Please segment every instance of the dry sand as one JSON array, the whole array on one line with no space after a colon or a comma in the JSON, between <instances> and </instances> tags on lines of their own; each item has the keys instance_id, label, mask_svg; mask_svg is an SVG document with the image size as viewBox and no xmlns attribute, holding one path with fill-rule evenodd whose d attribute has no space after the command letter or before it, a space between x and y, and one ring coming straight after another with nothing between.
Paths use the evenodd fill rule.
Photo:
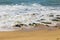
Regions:
<instances>
[{"instance_id":1,"label":"dry sand","mask_svg":"<svg viewBox=\"0 0 60 40\"><path fill-rule=\"evenodd\" d=\"M21 31L9 32L0 32L0 40L60 40L60 30L58 29L56 30L51 31L45 30L41 30L35 31L25 32Z\"/></svg>"}]
</instances>

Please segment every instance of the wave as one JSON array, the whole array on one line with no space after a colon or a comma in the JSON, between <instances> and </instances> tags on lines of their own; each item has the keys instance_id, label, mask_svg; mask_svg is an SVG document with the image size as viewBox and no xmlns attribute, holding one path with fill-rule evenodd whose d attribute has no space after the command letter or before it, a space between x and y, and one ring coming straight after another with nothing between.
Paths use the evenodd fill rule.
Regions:
<instances>
[{"instance_id":1,"label":"wave","mask_svg":"<svg viewBox=\"0 0 60 40\"><path fill-rule=\"evenodd\" d=\"M38 3L42 5L49 6L60 6L60 0L0 0L0 5L12 5L24 3L24 4L28 4L29 6L29 4Z\"/></svg>"},{"instance_id":2,"label":"wave","mask_svg":"<svg viewBox=\"0 0 60 40\"><path fill-rule=\"evenodd\" d=\"M0 5L0 31L8 31L15 30L13 29L15 28L11 27L19 22L27 25L30 23L36 23L47 22L45 21L49 22L52 22L51 26L52 25L53 26L57 23L50 20L56 17L56 15L60 15L60 7L55 7L45 6L39 5L41 4L33 3L35 4L27 5L22 4L20 5L15 4L17 5ZM54 17L49 17L50 14L54 15ZM45 20L40 20L43 19ZM38 22L38 20L39 20L39 21Z\"/></svg>"}]
</instances>

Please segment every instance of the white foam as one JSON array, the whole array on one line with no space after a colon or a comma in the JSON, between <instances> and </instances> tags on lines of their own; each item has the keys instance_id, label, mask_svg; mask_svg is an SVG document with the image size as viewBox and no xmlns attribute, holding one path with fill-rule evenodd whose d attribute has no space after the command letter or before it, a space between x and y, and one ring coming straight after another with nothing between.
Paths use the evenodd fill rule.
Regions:
<instances>
[{"instance_id":1,"label":"white foam","mask_svg":"<svg viewBox=\"0 0 60 40\"><path fill-rule=\"evenodd\" d=\"M51 13L54 15L58 15L56 14L60 15L60 9L59 11L60 8L54 7L43 6L39 4L33 4L29 6L27 5L0 5L0 31L5 31L3 30L7 31L11 30L7 28L9 27L10 27L14 24L16 24L16 21L20 21L21 23L29 25L27 24L35 22L37 23L41 23L42 21L37 22L39 21L36 20L45 19L44 21L52 22L50 19L51 18L47 16ZM5 26L7 29L8 30L1 28L4 26ZM37 14L35 16L31 14ZM43 15L43 16L42 17L42 15ZM54 23L55 22L53 22L53 23ZM52 23L52 25L53 25L53 24ZM8 27L6 27L6 26L7 26Z\"/></svg>"}]
</instances>

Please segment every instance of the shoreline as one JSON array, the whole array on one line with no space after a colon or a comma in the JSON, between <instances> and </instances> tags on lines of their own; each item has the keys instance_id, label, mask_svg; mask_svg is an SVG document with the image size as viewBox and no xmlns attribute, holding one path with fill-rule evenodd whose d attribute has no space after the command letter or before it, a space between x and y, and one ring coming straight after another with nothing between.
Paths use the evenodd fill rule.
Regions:
<instances>
[{"instance_id":1,"label":"shoreline","mask_svg":"<svg viewBox=\"0 0 60 40\"><path fill-rule=\"evenodd\" d=\"M56 26L51 26L40 24L33 24L33 26L29 25L31 26L25 26L17 27L19 28L14 31L34 31L45 30L53 30L51 31L55 30L60 29L60 25L57 24Z\"/></svg>"},{"instance_id":2,"label":"shoreline","mask_svg":"<svg viewBox=\"0 0 60 40\"><path fill-rule=\"evenodd\" d=\"M13 31L24 31L28 32L33 31L45 30L50 30L51 31L55 30L60 29L60 25L58 24L55 26L51 26L40 24L33 24L29 26L23 24L23 27L22 25L15 26L11 26L13 27L13 30L11 30L11 29L6 32L10 31L8 32ZM5 31L0 31L0 32L4 32ZM3 29L6 30L8 29ZM20 26L20 27L19 28L19 26Z\"/></svg>"}]
</instances>

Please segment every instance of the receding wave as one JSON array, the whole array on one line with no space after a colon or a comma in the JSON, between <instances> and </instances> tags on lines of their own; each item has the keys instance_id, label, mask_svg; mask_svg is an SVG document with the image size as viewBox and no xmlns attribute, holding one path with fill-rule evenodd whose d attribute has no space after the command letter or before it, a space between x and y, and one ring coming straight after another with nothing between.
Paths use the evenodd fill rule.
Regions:
<instances>
[{"instance_id":1,"label":"receding wave","mask_svg":"<svg viewBox=\"0 0 60 40\"><path fill-rule=\"evenodd\" d=\"M57 16L55 15L60 15L60 7L55 7L43 6L39 4L35 3L34 4L28 5L23 5L25 4L19 5L0 5L0 31L10 31L15 30L12 26L18 23L20 23L28 25L31 23L39 23L46 22L50 22L53 23L49 26L53 26L56 25L57 22L52 21L52 19L53 19ZM50 14L51 16L51 14L55 16L53 17L49 17ZM43 20L42 21L42 19L43 19Z\"/></svg>"}]
</instances>

